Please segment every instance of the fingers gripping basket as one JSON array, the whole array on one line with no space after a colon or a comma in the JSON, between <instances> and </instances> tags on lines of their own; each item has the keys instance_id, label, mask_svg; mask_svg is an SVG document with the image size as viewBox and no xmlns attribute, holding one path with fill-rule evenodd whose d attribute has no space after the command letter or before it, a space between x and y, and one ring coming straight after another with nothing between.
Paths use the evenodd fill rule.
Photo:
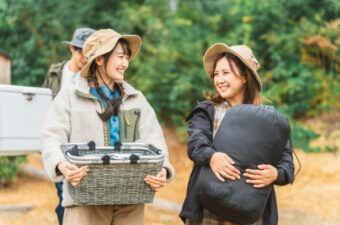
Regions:
<instances>
[{"instance_id":1,"label":"fingers gripping basket","mask_svg":"<svg viewBox=\"0 0 340 225\"><path fill-rule=\"evenodd\" d=\"M69 162L78 166L88 165L89 169L87 176L83 177L81 181L76 187L67 182L67 187L73 200L76 205L111 205L128 204L149 203L153 201L154 191L144 181L145 175L155 175L161 170L163 162L164 156L161 151L153 146L139 143L128 143L118 144L114 147L109 146L103 147L96 147L94 142L80 144L65 144L61 146L63 152L66 158Z\"/></svg>"}]
</instances>

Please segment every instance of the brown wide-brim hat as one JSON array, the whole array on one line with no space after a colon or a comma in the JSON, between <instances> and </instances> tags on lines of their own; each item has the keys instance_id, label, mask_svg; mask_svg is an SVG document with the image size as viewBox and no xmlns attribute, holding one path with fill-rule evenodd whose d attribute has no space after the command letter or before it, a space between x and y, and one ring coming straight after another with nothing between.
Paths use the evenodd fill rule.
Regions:
<instances>
[{"instance_id":1,"label":"brown wide-brim hat","mask_svg":"<svg viewBox=\"0 0 340 225\"><path fill-rule=\"evenodd\" d=\"M142 42L141 38L137 35L122 35L115 31L111 29L100 29L92 34L85 42L82 50L84 55L88 61L87 63L81 71L80 74L83 77L89 77L89 70L92 63L96 58L105 54L111 51L116 45L120 39L125 39L129 44L131 51L131 55L128 61L131 61L137 54L141 46Z\"/></svg>"},{"instance_id":2,"label":"brown wide-brim hat","mask_svg":"<svg viewBox=\"0 0 340 225\"><path fill-rule=\"evenodd\" d=\"M216 43L207 49L207 50L204 55L203 60L204 65L205 69L211 78L214 72L214 65L216 60L219 55L226 52L231 54L235 56L241 60L251 71L259 86L261 91L262 88L260 76L258 75L257 71L260 67L259 63L255 57L252 51L249 47L245 45L241 45L229 46L223 43Z\"/></svg>"}]
</instances>

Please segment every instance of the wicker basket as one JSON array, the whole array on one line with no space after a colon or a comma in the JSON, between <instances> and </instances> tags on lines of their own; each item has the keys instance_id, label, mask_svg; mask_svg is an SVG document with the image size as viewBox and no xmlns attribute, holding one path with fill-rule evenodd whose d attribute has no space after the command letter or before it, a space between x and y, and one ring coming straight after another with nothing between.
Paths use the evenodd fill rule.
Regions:
<instances>
[{"instance_id":1,"label":"wicker basket","mask_svg":"<svg viewBox=\"0 0 340 225\"><path fill-rule=\"evenodd\" d=\"M66 158L69 162L78 166L88 165L89 169L88 175L82 178L80 184L75 187L68 183L67 184L69 192L73 200L75 205L114 205L129 204L148 203L153 202L154 192L149 185L144 182L145 175L155 175L161 170L164 157L162 151L150 145L133 143L125 143L117 145L114 147L100 147L96 148L94 141L87 144L63 144L61 148Z\"/></svg>"}]
</instances>

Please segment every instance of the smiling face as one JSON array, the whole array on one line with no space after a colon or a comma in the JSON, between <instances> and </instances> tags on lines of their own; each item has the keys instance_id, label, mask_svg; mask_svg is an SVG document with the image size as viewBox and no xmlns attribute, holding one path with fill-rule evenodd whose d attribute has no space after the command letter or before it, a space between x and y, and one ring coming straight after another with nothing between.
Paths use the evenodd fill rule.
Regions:
<instances>
[{"instance_id":1,"label":"smiling face","mask_svg":"<svg viewBox=\"0 0 340 225\"><path fill-rule=\"evenodd\" d=\"M86 65L87 61L86 57L83 55L82 50L82 49L75 46L70 45L69 47L70 53L71 51L70 67L71 71L76 72L80 71L85 65Z\"/></svg>"},{"instance_id":2,"label":"smiling face","mask_svg":"<svg viewBox=\"0 0 340 225\"><path fill-rule=\"evenodd\" d=\"M124 74L129 65L129 55L126 54L123 47L121 43L118 43L114 50L110 56L106 64L106 74L110 79L115 80L123 80L124 78Z\"/></svg>"},{"instance_id":3,"label":"smiling face","mask_svg":"<svg viewBox=\"0 0 340 225\"><path fill-rule=\"evenodd\" d=\"M233 61L228 61L226 57L223 57L217 61L213 75L213 80L215 88L218 93L222 98L226 100L232 105L237 105L243 103L244 95L244 89L246 81L245 77L240 74L239 70ZM231 65L233 68L232 70Z\"/></svg>"},{"instance_id":4,"label":"smiling face","mask_svg":"<svg viewBox=\"0 0 340 225\"><path fill-rule=\"evenodd\" d=\"M129 60L131 55L131 51L129 48L128 42L124 40L120 40L112 51L104 55L100 56L96 58L97 70L96 74L99 84L103 86L102 79L105 83L111 87L115 80L124 80L124 75L129 65Z\"/></svg>"}]
</instances>

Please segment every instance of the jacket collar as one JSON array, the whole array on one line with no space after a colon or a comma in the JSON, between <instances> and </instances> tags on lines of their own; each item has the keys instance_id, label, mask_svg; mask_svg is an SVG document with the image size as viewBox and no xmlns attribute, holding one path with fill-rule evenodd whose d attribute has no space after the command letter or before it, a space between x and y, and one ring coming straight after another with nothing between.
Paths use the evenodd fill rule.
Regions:
<instances>
[{"instance_id":1,"label":"jacket collar","mask_svg":"<svg viewBox=\"0 0 340 225\"><path fill-rule=\"evenodd\" d=\"M90 87L89 87L87 79L80 76L75 85L75 92L77 96L93 99L98 99L90 93ZM136 95L139 93L136 89L125 81L114 81L121 84L123 89L123 100L131 96Z\"/></svg>"},{"instance_id":2,"label":"jacket collar","mask_svg":"<svg viewBox=\"0 0 340 225\"><path fill-rule=\"evenodd\" d=\"M65 65L68 61L64 61L54 64L53 63L49 70L49 74L52 76L56 76L59 77L60 80L62 76L63 69Z\"/></svg>"}]
</instances>

